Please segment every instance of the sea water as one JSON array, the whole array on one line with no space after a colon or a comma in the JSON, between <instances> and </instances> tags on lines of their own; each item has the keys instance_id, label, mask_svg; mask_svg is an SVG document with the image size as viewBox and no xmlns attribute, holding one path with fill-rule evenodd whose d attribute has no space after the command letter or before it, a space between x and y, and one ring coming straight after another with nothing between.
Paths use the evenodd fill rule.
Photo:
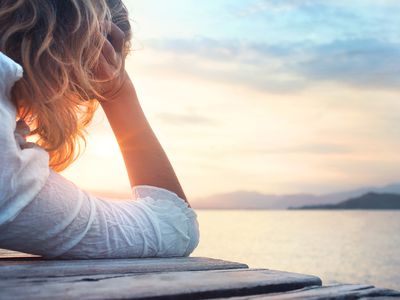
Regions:
<instances>
[{"instance_id":1,"label":"sea water","mask_svg":"<svg viewBox=\"0 0 400 300\"><path fill-rule=\"evenodd\" d=\"M323 280L324 284L341 283L361 283L400 290L400 211L280 211L258 210L197 210L200 227L200 243L191 256L198 256L218 258L246 263L253 268L265 268L317 275Z\"/></svg>"}]
</instances>

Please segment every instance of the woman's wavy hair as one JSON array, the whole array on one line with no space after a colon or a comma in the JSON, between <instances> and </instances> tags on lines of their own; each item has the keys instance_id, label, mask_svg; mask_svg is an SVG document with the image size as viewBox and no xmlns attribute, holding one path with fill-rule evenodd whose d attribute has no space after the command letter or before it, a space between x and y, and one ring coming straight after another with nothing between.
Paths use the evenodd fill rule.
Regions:
<instances>
[{"instance_id":1,"label":"woman's wavy hair","mask_svg":"<svg viewBox=\"0 0 400 300\"><path fill-rule=\"evenodd\" d=\"M130 48L131 29L127 10L121 0L0 0L0 50L25 68L23 78L17 82L12 91L12 99L17 108L18 118L23 119L32 128L31 135L37 136L37 143L50 154L50 167L57 171L61 171L71 164L79 155L81 142L85 142L85 128L91 121L98 105L99 94L96 89L97 82L92 71L96 68L107 34L107 22L113 22L125 33L126 41L124 52L125 56Z\"/></svg>"}]
</instances>

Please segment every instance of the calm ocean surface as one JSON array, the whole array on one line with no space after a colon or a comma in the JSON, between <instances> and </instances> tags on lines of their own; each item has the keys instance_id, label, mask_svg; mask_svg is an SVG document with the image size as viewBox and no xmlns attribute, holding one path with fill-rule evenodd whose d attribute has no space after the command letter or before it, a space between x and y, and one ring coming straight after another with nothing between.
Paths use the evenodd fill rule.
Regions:
<instances>
[{"instance_id":1,"label":"calm ocean surface","mask_svg":"<svg viewBox=\"0 0 400 300\"><path fill-rule=\"evenodd\" d=\"M193 252L192 256L205 256L247 263L251 267L258 267L318 275L325 284L341 282L346 283L365 283L400 290L400 211L307 211L229 210L197 210L201 231L200 243L197 249Z\"/></svg>"},{"instance_id":2,"label":"calm ocean surface","mask_svg":"<svg viewBox=\"0 0 400 300\"><path fill-rule=\"evenodd\" d=\"M318 211L218 210L197 210L201 230L200 243L197 249L193 252L192 256L210 257L246 263L251 267L258 267L318 275L326 284L339 282L346 283L362 283L400 290L400 211Z\"/></svg>"}]
</instances>

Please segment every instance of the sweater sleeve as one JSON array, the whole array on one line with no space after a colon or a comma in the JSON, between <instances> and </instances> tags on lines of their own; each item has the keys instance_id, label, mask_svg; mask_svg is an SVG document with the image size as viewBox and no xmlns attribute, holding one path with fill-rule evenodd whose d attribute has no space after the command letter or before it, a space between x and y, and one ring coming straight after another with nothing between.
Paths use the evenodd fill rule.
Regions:
<instances>
[{"instance_id":1,"label":"sweater sleeve","mask_svg":"<svg viewBox=\"0 0 400 300\"><path fill-rule=\"evenodd\" d=\"M189 256L199 243L199 226L196 212L174 193L161 188L150 186L137 186L133 188L133 199L125 200L100 199L81 190L72 183L57 173L50 171L50 175L44 187L33 201L21 211L19 215L11 222L4 226L0 227L0 248L36 254L51 258L60 257L66 259L148 257L176 257Z\"/></svg>"}]
</instances>

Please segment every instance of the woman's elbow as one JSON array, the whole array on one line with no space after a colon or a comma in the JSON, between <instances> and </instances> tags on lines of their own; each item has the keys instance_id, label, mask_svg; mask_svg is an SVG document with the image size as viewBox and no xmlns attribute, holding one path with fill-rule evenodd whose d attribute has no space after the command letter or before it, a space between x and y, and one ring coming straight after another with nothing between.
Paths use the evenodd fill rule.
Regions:
<instances>
[{"instance_id":1,"label":"woman's elbow","mask_svg":"<svg viewBox=\"0 0 400 300\"><path fill-rule=\"evenodd\" d=\"M196 218L191 219L190 225L189 228L189 232L188 234L190 238L188 245L184 253L185 258L186 257L190 255L197 247L200 241L200 235L199 224L196 216Z\"/></svg>"},{"instance_id":2,"label":"woman's elbow","mask_svg":"<svg viewBox=\"0 0 400 300\"><path fill-rule=\"evenodd\" d=\"M192 217L187 219L187 226L183 227L178 230L175 229L173 234L166 232L162 234L162 245L156 256L159 257L187 257L195 250L199 243L200 236L199 229L199 225L196 217Z\"/></svg>"}]
</instances>

